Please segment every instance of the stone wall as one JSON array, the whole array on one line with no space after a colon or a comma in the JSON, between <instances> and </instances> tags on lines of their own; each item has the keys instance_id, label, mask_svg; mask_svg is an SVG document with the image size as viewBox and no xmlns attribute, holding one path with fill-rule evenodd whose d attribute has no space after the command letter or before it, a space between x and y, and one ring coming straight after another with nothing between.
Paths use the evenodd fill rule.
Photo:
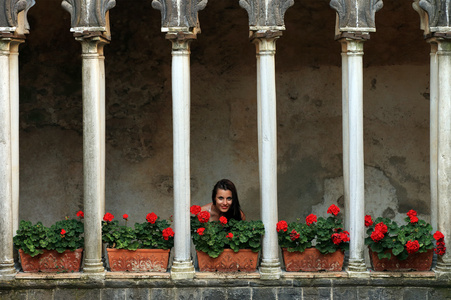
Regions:
<instances>
[{"instance_id":1,"label":"stone wall","mask_svg":"<svg viewBox=\"0 0 451 300\"><path fill-rule=\"evenodd\" d=\"M151 8L151 0L119 1L110 14L112 41L105 49L106 63L106 108L107 118L106 141L106 210L118 216L128 212L131 222L142 220L148 212L154 211L165 218L173 212L172 160L171 53L171 45L160 31L161 13ZM295 1L286 16L286 31L278 43L276 62L278 108L278 159L279 217L288 220L303 218L311 212L323 214L330 203L342 204L341 94L340 44L334 40L335 13L328 5L328 0ZM364 67L364 109L365 185L367 213L399 218L411 208L428 218L429 212L429 46L423 39L418 16L408 1L387 0L376 17L377 31L365 45ZM61 9L59 0L40 0L29 12L31 32L20 53L20 86L21 92L20 115L20 218L50 223L83 208L81 67L80 46L70 34L70 15ZM258 156L257 150L256 75L255 47L248 40L247 13L234 1L211 1L199 15L202 32L192 45L191 68L191 152L192 204L204 204L210 201L211 188L220 178L228 178L236 183L243 209L249 218L259 220Z\"/></svg>"}]
</instances>

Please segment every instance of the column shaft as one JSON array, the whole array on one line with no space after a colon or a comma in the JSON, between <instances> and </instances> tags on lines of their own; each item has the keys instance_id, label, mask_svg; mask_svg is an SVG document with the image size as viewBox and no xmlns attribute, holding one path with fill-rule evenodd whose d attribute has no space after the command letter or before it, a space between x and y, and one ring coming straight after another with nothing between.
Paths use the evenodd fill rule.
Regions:
<instances>
[{"instance_id":1,"label":"column shaft","mask_svg":"<svg viewBox=\"0 0 451 300\"><path fill-rule=\"evenodd\" d=\"M15 273L13 255L13 244L12 240L13 236L12 194L12 169L11 146L11 109L10 86L10 48L11 40L3 37L0 41L0 213L0 280L12 279Z\"/></svg>"},{"instance_id":2,"label":"column shaft","mask_svg":"<svg viewBox=\"0 0 451 300\"><path fill-rule=\"evenodd\" d=\"M175 231L174 242L174 259L171 274L172 279L189 279L194 277L194 267L190 255L190 215L189 211L190 203L190 47L189 49L190 40L180 40L176 39L172 41L172 85L173 107L173 156L174 188L174 227Z\"/></svg>"},{"instance_id":3,"label":"column shaft","mask_svg":"<svg viewBox=\"0 0 451 300\"><path fill-rule=\"evenodd\" d=\"M445 242L451 241L451 147L451 124L450 120L451 116L451 40L440 40L438 44L437 59L438 57L438 87L437 91L438 95L438 177L438 184L437 205L438 209L437 224L438 230L442 232L445 236ZM438 257L436 270L440 272L445 272L449 274L451 271L451 252L447 251L445 255Z\"/></svg>"},{"instance_id":4,"label":"column shaft","mask_svg":"<svg viewBox=\"0 0 451 300\"><path fill-rule=\"evenodd\" d=\"M438 146L437 142L438 136L438 72L437 46L435 43L431 43L430 66L430 174L431 196L431 203L430 210L431 224L434 230L437 230L437 195L438 191L437 189L438 183L437 169L438 157Z\"/></svg>"},{"instance_id":5,"label":"column shaft","mask_svg":"<svg viewBox=\"0 0 451 300\"><path fill-rule=\"evenodd\" d=\"M261 210L261 214L262 220L265 226L265 233L262 246L262 260L260 271L262 279L276 279L280 278L281 272L278 254L279 252L277 238L276 225L278 216L277 199L277 129L276 106L275 65L276 36L271 38L258 38L254 40L257 47L257 58L258 66L257 83L258 89L257 93L258 99L259 127L259 151Z\"/></svg>"},{"instance_id":6,"label":"column shaft","mask_svg":"<svg viewBox=\"0 0 451 300\"><path fill-rule=\"evenodd\" d=\"M349 193L349 217L346 218L349 222L350 239L349 271L354 272L359 272L366 271L364 259L364 161L363 134L363 40L342 39L343 55L346 56L344 68L346 73L343 79L347 82L342 95L348 99L343 99L344 103L343 121L344 153L344 177L349 176L349 179L345 179L345 192Z\"/></svg>"},{"instance_id":7,"label":"column shaft","mask_svg":"<svg viewBox=\"0 0 451 300\"><path fill-rule=\"evenodd\" d=\"M83 272L96 274L103 273L104 269L102 261L102 247L101 224L104 211L105 201L105 131L105 105L104 90L105 86L103 46L107 43L106 40L100 37L93 38L79 39L82 45L82 58L83 104L83 141L84 163L84 207L85 217L84 221L85 229L85 246L84 263Z\"/></svg>"}]
</instances>

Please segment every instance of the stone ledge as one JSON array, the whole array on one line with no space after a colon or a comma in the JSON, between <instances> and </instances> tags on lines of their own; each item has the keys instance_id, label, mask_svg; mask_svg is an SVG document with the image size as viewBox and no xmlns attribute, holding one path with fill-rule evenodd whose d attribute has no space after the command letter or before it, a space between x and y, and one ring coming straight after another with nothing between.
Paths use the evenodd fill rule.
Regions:
<instances>
[{"instance_id":1,"label":"stone ledge","mask_svg":"<svg viewBox=\"0 0 451 300\"><path fill-rule=\"evenodd\" d=\"M407 272L382 272L370 271L370 277L375 278L435 278L435 272L431 271L421 271L415 272L417 271Z\"/></svg>"},{"instance_id":2,"label":"stone ledge","mask_svg":"<svg viewBox=\"0 0 451 300\"><path fill-rule=\"evenodd\" d=\"M106 279L150 279L154 278L165 279L170 278L170 273L168 272L107 272L106 275Z\"/></svg>"},{"instance_id":3,"label":"stone ledge","mask_svg":"<svg viewBox=\"0 0 451 300\"><path fill-rule=\"evenodd\" d=\"M307 279L324 278L348 278L348 276L347 272L282 272L282 278L290 279L303 278Z\"/></svg>"},{"instance_id":4,"label":"stone ledge","mask_svg":"<svg viewBox=\"0 0 451 300\"><path fill-rule=\"evenodd\" d=\"M32 280L34 279L39 280L51 280L72 279L79 279L82 277L82 273L78 272L70 273L28 273L20 272L16 274L15 278L25 280L23 279Z\"/></svg>"},{"instance_id":5,"label":"stone ledge","mask_svg":"<svg viewBox=\"0 0 451 300\"><path fill-rule=\"evenodd\" d=\"M195 274L195 278L198 279L250 279L259 279L261 275L257 272L252 272L248 273L240 272L222 273L218 272L196 272Z\"/></svg>"}]
</instances>

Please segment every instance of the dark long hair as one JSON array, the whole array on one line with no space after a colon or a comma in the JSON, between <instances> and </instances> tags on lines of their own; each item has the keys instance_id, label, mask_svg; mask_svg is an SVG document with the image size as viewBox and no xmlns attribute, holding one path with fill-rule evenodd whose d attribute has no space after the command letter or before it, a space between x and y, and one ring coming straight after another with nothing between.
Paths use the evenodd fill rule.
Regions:
<instances>
[{"instance_id":1,"label":"dark long hair","mask_svg":"<svg viewBox=\"0 0 451 300\"><path fill-rule=\"evenodd\" d=\"M216 205L216 196L218 189L226 190L230 190L232 194L232 203L229 209L224 215L229 221L229 219L242 220L241 215L241 210L238 197L237 191L235 185L230 180L226 179L222 179L216 183L212 191L212 199L213 205Z\"/></svg>"}]
</instances>

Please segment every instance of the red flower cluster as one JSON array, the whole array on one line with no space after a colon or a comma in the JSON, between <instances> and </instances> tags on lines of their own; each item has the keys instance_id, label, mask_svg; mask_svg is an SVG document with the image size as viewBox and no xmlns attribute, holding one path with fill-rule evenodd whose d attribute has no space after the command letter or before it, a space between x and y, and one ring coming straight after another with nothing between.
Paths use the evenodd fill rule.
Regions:
<instances>
[{"instance_id":1,"label":"red flower cluster","mask_svg":"<svg viewBox=\"0 0 451 300\"><path fill-rule=\"evenodd\" d=\"M293 229L291 233L290 232L290 237L292 241L294 241L300 237L300 234L298 233Z\"/></svg>"},{"instance_id":2,"label":"red flower cluster","mask_svg":"<svg viewBox=\"0 0 451 300\"><path fill-rule=\"evenodd\" d=\"M123 214L123 220L124 218L127 222L129 216L127 215L129 214Z\"/></svg>"},{"instance_id":3,"label":"red flower cluster","mask_svg":"<svg viewBox=\"0 0 451 300\"><path fill-rule=\"evenodd\" d=\"M446 249L444 240L444 236L441 232L437 231L436 232L433 236L436 241L437 241L436 243L437 245L435 249L435 253L438 255L443 255L446 253Z\"/></svg>"},{"instance_id":4,"label":"red flower cluster","mask_svg":"<svg viewBox=\"0 0 451 300\"><path fill-rule=\"evenodd\" d=\"M223 225L227 224L227 218L223 216L222 215L219 219L220 223L225 224Z\"/></svg>"},{"instance_id":5,"label":"red flower cluster","mask_svg":"<svg viewBox=\"0 0 451 300\"><path fill-rule=\"evenodd\" d=\"M84 215L83 210L82 212L81 210L77 212L76 215L78 217L81 219L85 218L84 217Z\"/></svg>"},{"instance_id":6,"label":"red flower cluster","mask_svg":"<svg viewBox=\"0 0 451 300\"><path fill-rule=\"evenodd\" d=\"M288 225L286 221L282 220L280 221L276 224L277 233L278 231L279 233L282 229L285 233L287 230Z\"/></svg>"},{"instance_id":7,"label":"red flower cluster","mask_svg":"<svg viewBox=\"0 0 451 300\"><path fill-rule=\"evenodd\" d=\"M332 234L332 240L334 244L338 245L343 242L349 242L350 240L349 236L349 232L348 231L344 231L340 233L336 233Z\"/></svg>"},{"instance_id":8,"label":"red flower cluster","mask_svg":"<svg viewBox=\"0 0 451 300\"><path fill-rule=\"evenodd\" d=\"M62 229L60 233L62 237L65 237L66 231L65 229Z\"/></svg>"},{"instance_id":9,"label":"red flower cluster","mask_svg":"<svg viewBox=\"0 0 451 300\"><path fill-rule=\"evenodd\" d=\"M206 211L202 211L197 214L198 220L202 223L207 223L209 221L210 217L210 213Z\"/></svg>"},{"instance_id":10,"label":"red flower cluster","mask_svg":"<svg viewBox=\"0 0 451 300\"><path fill-rule=\"evenodd\" d=\"M233 237L233 233L228 233L226 236L226 238L232 239Z\"/></svg>"},{"instance_id":11,"label":"red flower cluster","mask_svg":"<svg viewBox=\"0 0 451 300\"><path fill-rule=\"evenodd\" d=\"M417 212L414 210L410 210L407 214L407 216L409 216L411 224L412 223L417 223L419 221L418 217L415 216L417 216Z\"/></svg>"},{"instance_id":12,"label":"red flower cluster","mask_svg":"<svg viewBox=\"0 0 451 300\"><path fill-rule=\"evenodd\" d=\"M317 216L313 214L311 214L307 216L306 219L306 223L309 227L312 223L317 222Z\"/></svg>"},{"instance_id":13,"label":"red flower cluster","mask_svg":"<svg viewBox=\"0 0 451 300\"><path fill-rule=\"evenodd\" d=\"M385 234L386 233L388 229L386 225L382 222L375 225L375 229L370 236L373 241L377 242L383 239Z\"/></svg>"},{"instance_id":14,"label":"red flower cluster","mask_svg":"<svg viewBox=\"0 0 451 300\"><path fill-rule=\"evenodd\" d=\"M107 222L111 222L114 218L114 214L113 216L112 214L108 212L104 215L103 220Z\"/></svg>"},{"instance_id":15,"label":"red flower cluster","mask_svg":"<svg viewBox=\"0 0 451 300\"><path fill-rule=\"evenodd\" d=\"M333 204L328 208L327 213L333 214L335 217L340 211L339 207Z\"/></svg>"},{"instance_id":16,"label":"red flower cluster","mask_svg":"<svg viewBox=\"0 0 451 300\"><path fill-rule=\"evenodd\" d=\"M174 230L173 232L172 228L169 227L165 229L162 232L162 233L164 240L168 240L170 236L171 237L174 237Z\"/></svg>"},{"instance_id":17,"label":"red flower cluster","mask_svg":"<svg viewBox=\"0 0 451 300\"><path fill-rule=\"evenodd\" d=\"M373 221L371 215L366 215L365 218L365 226L368 227L372 225L373 225Z\"/></svg>"},{"instance_id":18,"label":"red flower cluster","mask_svg":"<svg viewBox=\"0 0 451 300\"><path fill-rule=\"evenodd\" d=\"M415 253L419 250L420 246L418 241L416 240L413 241L409 240L406 244L406 249L409 254L414 253Z\"/></svg>"},{"instance_id":19,"label":"red flower cluster","mask_svg":"<svg viewBox=\"0 0 451 300\"><path fill-rule=\"evenodd\" d=\"M205 228L202 227L197 229L197 233L200 235L204 235Z\"/></svg>"},{"instance_id":20,"label":"red flower cluster","mask_svg":"<svg viewBox=\"0 0 451 300\"><path fill-rule=\"evenodd\" d=\"M196 215L200 213L201 211L201 207L197 205L192 205L190 209L190 213L194 215Z\"/></svg>"},{"instance_id":21,"label":"red flower cluster","mask_svg":"<svg viewBox=\"0 0 451 300\"><path fill-rule=\"evenodd\" d=\"M146 218L147 222L152 223L150 224L154 224L157 221L158 217L154 212L147 214Z\"/></svg>"}]
</instances>

